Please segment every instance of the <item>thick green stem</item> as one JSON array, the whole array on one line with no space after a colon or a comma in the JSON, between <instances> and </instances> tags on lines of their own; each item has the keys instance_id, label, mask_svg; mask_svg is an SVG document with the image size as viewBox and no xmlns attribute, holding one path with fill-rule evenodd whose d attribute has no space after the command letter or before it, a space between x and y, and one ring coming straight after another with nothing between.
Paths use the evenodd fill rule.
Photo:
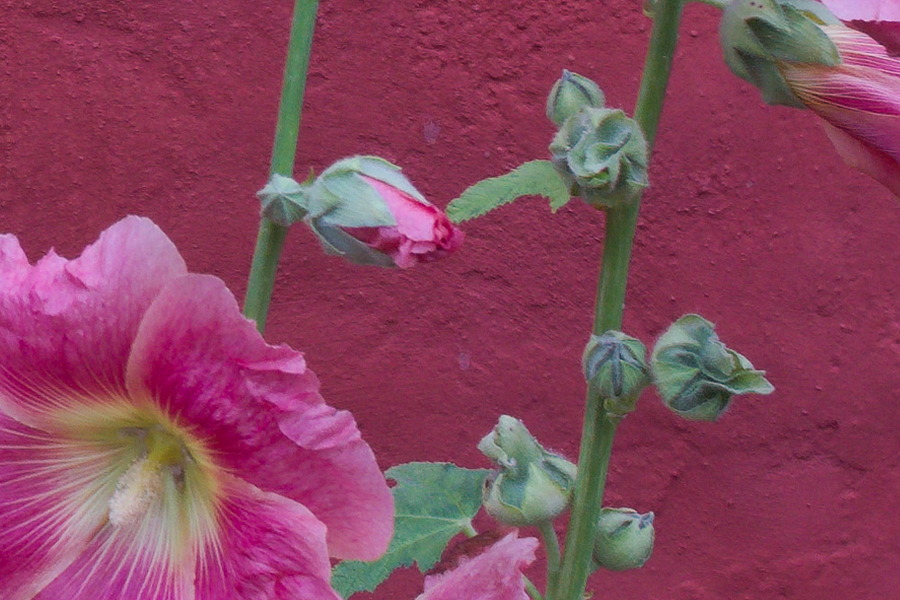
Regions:
<instances>
[{"instance_id":1,"label":"thick green stem","mask_svg":"<svg viewBox=\"0 0 900 600\"><path fill-rule=\"evenodd\" d=\"M581 600L585 591L599 512L601 507L614 435L619 419L606 413L598 395L588 389L573 506L557 588L549 590L548 595L553 600ZM608 211L593 331L598 334L611 329L621 329L629 262L637 220L640 197L629 206ZM651 149L655 139L677 39L683 0L659 0L655 6L654 22L634 118L642 129Z\"/></svg>"},{"instance_id":2,"label":"thick green stem","mask_svg":"<svg viewBox=\"0 0 900 600\"><path fill-rule=\"evenodd\" d=\"M293 16L271 161L270 174L292 175L295 157L312 40L319 0L295 0ZM263 217L261 221L244 304L244 314L255 321L260 332L264 331L278 262L288 229Z\"/></svg>"},{"instance_id":3,"label":"thick green stem","mask_svg":"<svg viewBox=\"0 0 900 600\"><path fill-rule=\"evenodd\" d=\"M547 593L554 600L580 600L584 592L590 567L597 520L599 515L617 421L610 419L603 408L600 400L594 393L589 393L581 443L579 468L572 510L566 541L565 551L556 587Z\"/></svg>"},{"instance_id":4,"label":"thick green stem","mask_svg":"<svg viewBox=\"0 0 900 600\"><path fill-rule=\"evenodd\" d=\"M560 559L560 548L558 539L552 521L548 521L537 525L544 544L547 559L547 589L551 590L555 588L559 573Z\"/></svg>"}]
</instances>

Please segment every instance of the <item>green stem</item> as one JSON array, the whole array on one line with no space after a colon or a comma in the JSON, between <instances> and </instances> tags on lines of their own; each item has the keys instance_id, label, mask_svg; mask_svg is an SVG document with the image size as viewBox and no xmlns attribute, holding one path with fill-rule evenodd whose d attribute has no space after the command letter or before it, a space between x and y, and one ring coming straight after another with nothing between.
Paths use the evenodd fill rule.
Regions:
<instances>
[{"instance_id":1,"label":"green stem","mask_svg":"<svg viewBox=\"0 0 900 600\"><path fill-rule=\"evenodd\" d=\"M547 590L554 590L559 575L560 557L560 548L558 538L553 525L552 521L547 521L537 525L544 544L547 558Z\"/></svg>"},{"instance_id":2,"label":"green stem","mask_svg":"<svg viewBox=\"0 0 900 600\"><path fill-rule=\"evenodd\" d=\"M292 175L299 133L299 128L311 47L318 5L318 0L295 0L294 9L271 161L270 174ZM256 321L259 332L264 331L278 263L288 229L262 217L250 273L244 306L244 315Z\"/></svg>"},{"instance_id":3,"label":"green stem","mask_svg":"<svg viewBox=\"0 0 900 600\"><path fill-rule=\"evenodd\" d=\"M619 419L607 414L602 405L602 399L589 389L587 399L572 512L557 587L547 594L554 600L581 600L585 591L599 512L601 507L614 435ZM628 271L640 202L638 197L630 206L608 210L593 332L598 334L608 330L621 328ZM653 27L634 117L646 136L648 147L652 148L657 131L677 40L683 0L658 0L655 10Z\"/></svg>"},{"instance_id":4,"label":"green stem","mask_svg":"<svg viewBox=\"0 0 900 600\"><path fill-rule=\"evenodd\" d=\"M589 392L581 443L579 468L564 554L556 587L547 593L555 600L580 600L584 593L591 563L596 524L599 514L617 422L610 419L603 409L601 399Z\"/></svg>"},{"instance_id":5,"label":"green stem","mask_svg":"<svg viewBox=\"0 0 900 600\"><path fill-rule=\"evenodd\" d=\"M532 599L533 600L545 600L544 596L540 592L533 582L532 582L526 577L522 574L522 578L527 592Z\"/></svg>"}]
</instances>

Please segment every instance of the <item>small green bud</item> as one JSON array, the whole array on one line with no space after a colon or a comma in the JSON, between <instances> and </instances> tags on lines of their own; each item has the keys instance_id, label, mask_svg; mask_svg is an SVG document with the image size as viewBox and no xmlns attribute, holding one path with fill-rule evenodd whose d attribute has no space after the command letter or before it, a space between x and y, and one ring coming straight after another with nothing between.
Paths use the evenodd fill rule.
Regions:
<instances>
[{"instance_id":1,"label":"small green bud","mask_svg":"<svg viewBox=\"0 0 900 600\"><path fill-rule=\"evenodd\" d=\"M779 70L779 63L796 63L835 66L841 63L838 49L819 26L840 23L822 4L809 0L734 0L724 9L720 27L720 37L725 61L734 73L759 88L765 101L770 104L780 104L801 108L806 107L792 91Z\"/></svg>"},{"instance_id":2,"label":"small green bud","mask_svg":"<svg viewBox=\"0 0 900 600\"><path fill-rule=\"evenodd\" d=\"M305 187L290 177L274 174L267 183L257 194L262 206L262 215L275 223L287 227L294 223L303 219L307 213L306 207L308 199L305 193Z\"/></svg>"},{"instance_id":3,"label":"small green bud","mask_svg":"<svg viewBox=\"0 0 900 600\"><path fill-rule=\"evenodd\" d=\"M497 469L486 481L483 496L483 503L488 513L500 522L515 526L533 525L551 520L564 511L568 505L577 472L576 466L562 457L547 451L538 443L519 420L503 414L493 430L480 441L478 448L497 465Z\"/></svg>"},{"instance_id":4,"label":"small green bud","mask_svg":"<svg viewBox=\"0 0 900 600\"><path fill-rule=\"evenodd\" d=\"M632 202L641 190L648 185L647 172L647 144L640 127L621 110L613 109L584 107L567 119L551 143L550 150L554 166L569 186L573 195L578 195L590 204L599 208L619 206Z\"/></svg>"},{"instance_id":5,"label":"small green bud","mask_svg":"<svg viewBox=\"0 0 900 600\"><path fill-rule=\"evenodd\" d=\"M604 107L605 97L598 85L588 78L564 69L561 78L554 83L547 100L546 113L549 120L558 126L562 125L568 118L576 113L584 106L593 107Z\"/></svg>"},{"instance_id":6,"label":"small green bud","mask_svg":"<svg viewBox=\"0 0 900 600\"><path fill-rule=\"evenodd\" d=\"M653 525L654 515L651 511L642 515L629 508L602 508L597 525L598 529L593 552L593 560L600 567L616 571L638 568L644 565L652 553L655 534Z\"/></svg>"},{"instance_id":7,"label":"small green bud","mask_svg":"<svg viewBox=\"0 0 900 600\"><path fill-rule=\"evenodd\" d=\"M650 383L649 370L645 360L646 348L640 341L621 332L612 330L598 336L592 335L583 353L583 367L585 376L590 386L595 389L603 400L605 409L613 415L623 416L634 410L635 405L642 390Z\"/></svg>"},{"instance_id":8,"label":"small green bud","mask_svg":"<svg viewBox=\"0 0 900 600\"><path fill-rule=\"evenodd\" d=\"M727 408L733 395L746 393L769 394L775 389L764 377L765 371L755 370L748 359L726 347L714 332L714 325L696 314L689 314L678 319L657 341L651 357L651 368L655 384L664 402L671 410L688 419L712 421L717 419Z\"/></svg>"}]
</instances>

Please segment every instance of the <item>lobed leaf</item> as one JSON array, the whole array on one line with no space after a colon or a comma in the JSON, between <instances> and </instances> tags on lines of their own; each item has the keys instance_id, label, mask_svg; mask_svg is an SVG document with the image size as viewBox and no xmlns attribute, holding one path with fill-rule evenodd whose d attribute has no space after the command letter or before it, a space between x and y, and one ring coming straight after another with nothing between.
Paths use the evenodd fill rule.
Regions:
<instances>
[{"instance_id":1,"label":"lobed leaf","mask_svg":"<svg viewBox=\"0 0 900 600\"><path fill-rule=\"evenodd\" d=\"M331 585L345 598L359 591L372 591L396 569L414 564L424 573L436 564L449 541L458 534L471 529L472 519L480 509L482 501L482 486L489 471L484 469L465 469L449 463L414 462L396 466L386 472L386 477L397 482L392 490L395 502L395 533L385 555L375 562L345 561L335 566Z\"/></svg>"}]
</instances>

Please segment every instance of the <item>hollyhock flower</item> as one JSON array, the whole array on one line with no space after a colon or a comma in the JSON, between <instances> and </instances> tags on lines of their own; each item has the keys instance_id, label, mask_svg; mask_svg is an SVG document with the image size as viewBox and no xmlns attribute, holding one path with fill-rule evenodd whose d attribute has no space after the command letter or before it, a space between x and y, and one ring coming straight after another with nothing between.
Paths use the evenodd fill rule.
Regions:
<instances>
[{"instance_id":1,"label":"hollyhock flower","mask_svg":"<svg viewBox=\"0 0 900 600\"><path fill-rule=\"evenodd\" d=\"M463 232L453 225L443 212L427 201L401 172L400 168L377 157L357 156L337 161L322 173L304 192L305 220L319 237L327 251L341 255L353 262L368 265L408 267L446 256L460 247L464 238Z\"/></svg>"},{"instance_id":2,"label":"hollyhock flower","mask_svg":"<svg viewBox=\"0 0 900 600\"><path fill-rule=\"evenodd\" d=\"M241 316L231 293L215 277L186 273L184 262L166 236L148 220L130 216L109 228L75 260L66 260L51 252L31 266L13 235L0 236L0 598L7 600L105 599L154 600L291 599L338 600L330 585L330 557L372 559L383 553L392 532L392 501L388 487L349 413L328 407L319 394L317 380L297 351L266 345L251 322Z\"/></svg>"},{"instance_id":3,"label":"hollyhock flower","mask_svg":"<svg viewBox=\"0 0 900 600\"><path fill-rule=\"evenodd\" d=\"M518 538L515 532L507 535L478 556L471 558L463 558L458 566L453 570L426 577L424 593L417 597L417 600L529 600L525 590L522 570L534 560L538 541L534 538Z\"/></svg>"},{"instance_id":4,"label":"hollyhock flower","mask_svg":"<svg viewBox=\"0 0 900 600\"><path fill-rule=\"evenodd\" d=\"M805 3L801 10L786 0L736 0L727 6L723 15L721 34L726 61L737 75L757 85L768 103L810 108L825 121L826 133L847 163L871 176L900 196L900 58L891 55L884 46L865 34L844 26L818 3ZM879 13L871 12L870 16L877 18ZM846 3L832 3L845 8Z\"/></svg>"}]
</instances>

